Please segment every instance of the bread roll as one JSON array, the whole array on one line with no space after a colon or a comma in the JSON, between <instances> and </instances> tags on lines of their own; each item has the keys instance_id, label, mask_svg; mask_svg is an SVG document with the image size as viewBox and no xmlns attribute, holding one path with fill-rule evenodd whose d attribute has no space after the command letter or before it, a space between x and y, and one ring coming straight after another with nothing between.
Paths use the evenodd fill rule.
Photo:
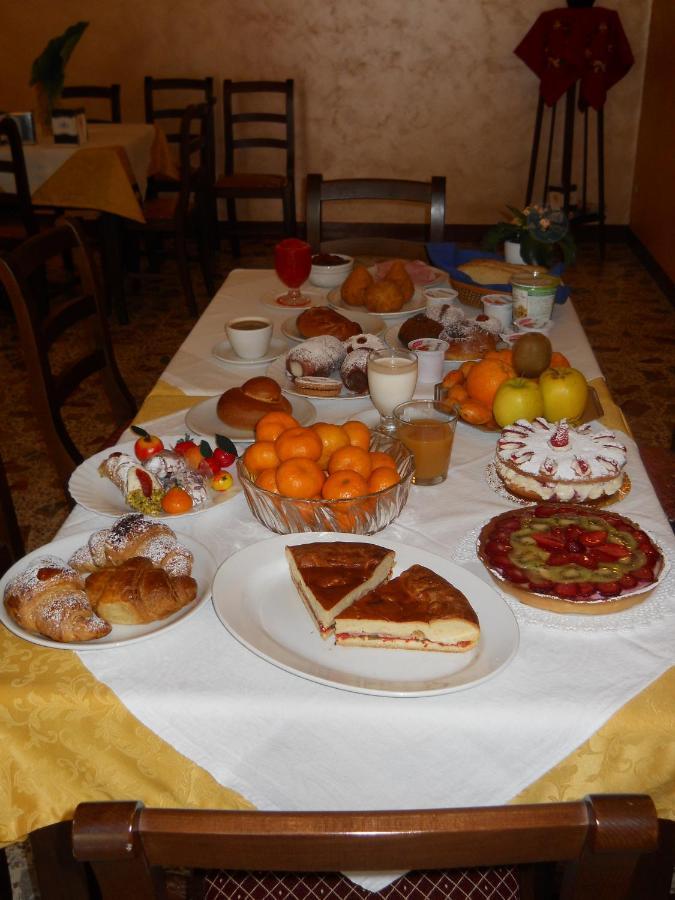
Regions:
<instances>
[{"instance_id":1,"label":"bread roll","mask_svg":"<svg viewBox=\"0 0 675 900\"><path fill-rule=\"evenodd\" d=\"M488 259L476 259L458 266L458 269L470 277L475 283L488 285L509 284L512 277L528 272L546 272L545 267L508 263L502 260L486 258Z\"/></svg>"},{"instance_id":2,"label":"bread roll","mask_svg":"<svg viewBox=\"0 0 675 900\"><path fill-rule=\"evenodd\" d=\"M81 642L97 639L106 635L111 631L111 625L96 615L85 593L80 575L62 560L53 556L45 556L36 560L23 572L9 581L5 589L4 602L8 613L19 626L32 633L39 634L58 642Z\"/></svg>"},{"instance_id":3,"label":"bread roll","mask_svg":"<svg viewBox=\"0 0 675 900\"><path fill-rule=\"evenodd\" d=\"M197 593L197 583L192 577L183 575L171 576L162 568L143 557L133 557L116 567L107 567L89 575L85 582L85 589L90 602L97 614L111 623L127 625L142 624L164 619L193 601Z\"/></svg>"},{"instance_id":4,"label":"bread roll","mask_svg":"<svg viewBox=\"0 0 675 900\"><path fill-rule=\"evenodd\" d=\"M257 423L266 413L276 411L291 412L291 404L283 395L277 382L267 376L258 376L247 381L239 387L228 390L219 398L217 406L217 415L224 424L234 428L254 430Z\"/></svg>"}]
</instances>

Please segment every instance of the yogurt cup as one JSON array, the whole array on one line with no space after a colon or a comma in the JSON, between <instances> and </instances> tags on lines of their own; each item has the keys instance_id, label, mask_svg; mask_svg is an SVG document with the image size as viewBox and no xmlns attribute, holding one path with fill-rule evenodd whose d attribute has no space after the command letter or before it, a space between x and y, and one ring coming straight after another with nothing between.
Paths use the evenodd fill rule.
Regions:
<instances>
[{"instance_id":1,"label":"yogurt cup","mask_svg":"<svg viewBox=\"0 0 675 900\"><path fill-rule=\"evenodd\" d=\"M530 318L539 326L543 325L551 319L556 290L560 282L560 278L536 271L531 273L526 271L521 275L514 276L511 280L513 301L513 319Z\"/></svg>"},{"instance_id":2,"label":"yogurt cup","mask_svg":"<svg viewBox=\"0 0 675 900\"><path fill-rule=\"evenodd\" d=\"M508 333L511 329L513 318L513 300L512 296L507 294L496 293L486 295L482 298L483 310L486 315L498 320L502 326L501 330Z\"/></svg>"},{"instance_id":3,"label":"yogurt cup","mask_svg":"<svg viewBox=\"0 0 675 900\"><path fill-rule=\"evenodd\" d=\"M418 360L418 383L436 383L442 379L445 354L449 346L448 342L440 339L430 338L418 338L408 343L408 349L416 353Z\"/></svg>"},{"instance_id":4,"label":"yogurt cup","mask_svg":"<svg viewBox=\"0 0 675 900\"><path fill-rule=\"evenodd\" d=\"M426 315L436 321L440 321L441 311L444 306L455 306L458 302L458 292L450 287L431 287L423 290L423 294L426 304Z\"/></svg>"}]
</instances>

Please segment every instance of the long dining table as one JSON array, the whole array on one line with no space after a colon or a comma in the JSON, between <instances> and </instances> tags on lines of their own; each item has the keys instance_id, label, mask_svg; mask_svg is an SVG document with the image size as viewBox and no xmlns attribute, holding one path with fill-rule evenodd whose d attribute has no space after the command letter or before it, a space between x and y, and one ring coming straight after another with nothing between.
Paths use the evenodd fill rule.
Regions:
<instances>
[{"instance_id":1,"label":"long dining table","mask_svg":"<svg viewBox=\"0 0 675 900\"><path fill-rule=\"evenodd\" d=\"M419 558L456 566L470 574L473 594L500 607L505 633L496 635L489 611L484 626L500 646L500 662L454 659L458 676L447 691L405 690L405 678L418 687L425 674L423 654L323 646L305 612L293 618L320 670L285 665L284 610L276 613L273 598L289 589L282 548L298 536L276 536L255 520L237 483L226 500L213 508L170 522L176 533L198 543L212 570L223 565L214 602L205 602L173 628L160 630L144 641L107 647L48 649L0 628L0 693L4 753L0 758L0 841L13 842L35 829L71 817L77 802L101 799L142 799L147 805L298 810L416 808L566 800L603 792L650 793L661 817L674 818L675 577L671 568L647 601L631 609L608 616L557 615L528 607L502 593L476 558L475 539L483 522L514 506L489 477L496 436L459 421L447 481L434 487L412 485L407 505L392 525L367 539L394 548L402 559ZM280 353L291 343L296 312L270 306L282 287L273 270L233 270L144 401L137 420L155 434L180 437L189 429L185 416L231 386L268 371L268 363L247 365L223 361L212 352L225 339L224 323L241 314L269 316ZM630 490L614 508L653 535L670 563L675 541L620 411L613 401L570 300L555 308L550 340L589 379L603 407L603 424L619 431L627 446ZM312 401L316 421L377 420L368 398ZM384 678L342 679L342 654L392 654ZM77 504L56 538L86 537L113 520ZM221 619L231 600L245 595L258 611L237 639ZM314 304L327 303L327 290L308 286ZM477 673L462 681L462 668L474 665ZM430 386L418 384L418 396L429 396Z\"/></svg>"}]
</instances>

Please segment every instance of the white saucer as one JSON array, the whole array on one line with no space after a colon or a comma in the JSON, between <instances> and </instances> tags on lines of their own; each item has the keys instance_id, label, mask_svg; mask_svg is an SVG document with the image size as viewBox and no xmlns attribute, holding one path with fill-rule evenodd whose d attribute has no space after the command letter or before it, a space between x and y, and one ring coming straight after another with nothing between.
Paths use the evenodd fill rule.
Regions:
<instances>
[{"instance_id":1,"label":"white saucer","mask_svg":"<svg viewBox=\"0 0 675 900\"><path fill-rule=\"evenodd\" d=\"M245 366L253 366L267 363L272 361L289 349L287 342L280 338L272 338L270 345L266 354L260 358L252 359L245 359L237 355L228 340L224 339L217 344L212 349L212 355L222 362L230 365Z\"/></svg>"},{"instance_id":2,"label":"white saucer","mask_svg":"<svg viewBox=\"0 0 675 900\"><path fill-rule=\"evenodd\" d=\"M251 443L255 440L254 429L243 429L226 426L217 415L217 407L219 396L214 396L194 406L187 411L185 422L189 431L212 439L217 434L222 434L239 443ZM290 397L291 413L302 426L308 425L316 419L316 410L308 399L298 396Z\"/></svg>"}]
</instances>

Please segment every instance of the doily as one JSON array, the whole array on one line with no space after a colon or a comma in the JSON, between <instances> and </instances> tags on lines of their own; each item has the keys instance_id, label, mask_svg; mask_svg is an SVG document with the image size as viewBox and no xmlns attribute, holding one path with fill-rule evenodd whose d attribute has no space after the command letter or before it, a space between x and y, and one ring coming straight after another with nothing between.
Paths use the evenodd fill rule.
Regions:
<instances>
[{"instance_id":1,"label":"doily","mask_svg":"<svg viewBox=\"0 0 675 900\"><path fill-rule=\"evenodd\" d=\"M484 473L485 479L494 492L504 499L519 505L530 505L536 501L519 497L507 489L504 483L497 473L494 462L490 462L486 466ZM601 508L615 504L625 498L631 490L632 485L629 475L625 474L620 488L616 492L608 496L604 496L596 500L585 501L585 505L592 507ZM547 502L542 499L537 502Z\"/></svg>"},{"instance_id":2,"label":"doily","mask_svg":"<svg viewBox=\"0 0 675 900\"><path fill-rule=\"evenodd\" d=\"M491 583L513 612L519 623L567 631L598 632L609 632L627 630L650 625L668 616L675 614L675 571L673 565L673 553L664 543L647 532L658 546L664 556L664 572L658 585L644 602L628 609L612 614L595 616L572 614L560 614L538 609L522 603L501 588L499 583L491 578ZM459 564L477 561L476 550L482 525L465 535L452 553L452 561Z\"/></svg>"}]
</instances>

